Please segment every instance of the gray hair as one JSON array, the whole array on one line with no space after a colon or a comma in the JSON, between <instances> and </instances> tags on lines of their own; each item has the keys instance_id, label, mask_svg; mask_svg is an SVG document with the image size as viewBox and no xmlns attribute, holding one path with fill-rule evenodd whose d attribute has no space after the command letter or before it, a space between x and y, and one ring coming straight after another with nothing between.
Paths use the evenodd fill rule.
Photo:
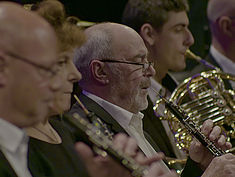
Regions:
<instances>
[{"instance_id":1,"label":"gray hair","mask_svg":"<svg viewBox=\"0 0 235 177\"><path fill-rule=\"evenodd\" d=\"M112 49L111 44L112 36L111 31L106 28L105 27L104 29L102 24L106 24L105 23L101 23L93 26L87 29L85 32L88 38L86 42L82 47L78 48L75 50L74 61L76 68L80 71L82 75L82 80L80 81L86 81L90 80L91 76L91 74L89 70L89 65L91 61L95 59L112 58Z\"/></svg>"},{"instance_id":2,"label":"gray hair","mask_svg":"<svg viewBox=\"0 0 235 177\"><path fill-rule=\"evenodd\" d=\"M220 17L224 15L230 16L228 15L234 14L235 6L235 1L233 0L210 0L208 3L207 12L207 16L210 21L210 22L214 22Z\"/></svg>"}]
</instances>

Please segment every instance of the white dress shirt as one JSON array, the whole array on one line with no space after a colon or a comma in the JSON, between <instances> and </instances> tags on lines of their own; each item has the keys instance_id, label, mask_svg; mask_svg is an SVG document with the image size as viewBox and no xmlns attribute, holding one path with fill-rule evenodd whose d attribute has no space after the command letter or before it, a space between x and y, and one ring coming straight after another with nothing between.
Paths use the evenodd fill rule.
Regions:
<instances>
[{"instance_id":1,"label":"white dress shirt","mask_svg":"<svg viewBox=\"0 0 235 177\"><path fill-rule=\"evenodd\" d=\"M14 170L18 177L32 177L30 172L28 168L27 162L28 142L28 138L23 130L6 121L5 120L0 118L0 148L6 158L7 159Z\"/></svg>"},{"instance_id":2,"label":"white dress shirt","mask_svg":"<svg viewBox=\"0 0 235 177\"><path fill-rule=\"evenodd\" d=\"M213 57L220 66L225 73L229 73L230 74L235 75L235 62L234 62L222 54L212 46L210 48L210 52ZM235 82L233 81L228 81L231 83L233 90L235 89Z\"/></svg>"},{"instance_id":3,"label":"white dress shirt","mask_svg":"<svg viewBox=\"0 0 235 177\"><path fill-rule=\"evenodd\" d=\"M130 112L124 109L105 100L95 95L85 91L82 93L90 98L106 110L119 124L129 135L131 137L135 139L137 143L138 146L147 157L151 157L153 155L157 153L154 149L146 139L143 132L143 125L142 120L144 116L141 112L140 112L136 114ZM165 164L163 161L159 161L160 165L167 170L169 170L169 169Z\"/></svg>"},{"instance_id":4,"label":"white dress shirt","mask_svg":"<svg viewBox=\"0 0 235 177\"><path fill-rule=\"evenodd\" d=\"M171 93L159 83L152 78L151 79L151 86L148 90L148 93L150 98L154 105L155 105L156 101L160 99L159 95L152 90L154 90L161 94L163 96L168 99L170 97ZM174 139L175 139L173 134L170 128L167 120L161 120L163 126L166 132L167 136L168 136L174 152L177 158L185 158L186 156L185 152L181 150L177 147ZM156 116L159 117L161 116L164 117L165 105L164 103L160 103L157 109L157 112L155 112Z\"/></svg>"},{"instance_id":5,"label":"white dress shirt","mask_svg":"<svg viewBox=\"0 0 235 177\"><path fill-rule=\"evenodd\" d=\"M143 126L142 119L144 115L142 113L134 114L124 109L105 100L93 94L83 91L83 95L84 94L90 98L106 110L119 124L128 134L136 140L139 147L144 153L147 157L151 156L156 153L156 152L146 139L145 139L143 131Z\"/></svg>"}]
</instances>

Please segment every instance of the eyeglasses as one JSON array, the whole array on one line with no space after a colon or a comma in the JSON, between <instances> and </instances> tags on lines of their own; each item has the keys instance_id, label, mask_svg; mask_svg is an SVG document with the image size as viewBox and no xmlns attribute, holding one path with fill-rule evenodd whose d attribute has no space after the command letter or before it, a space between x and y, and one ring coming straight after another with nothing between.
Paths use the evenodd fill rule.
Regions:
<instances>
[{"instance_id":1,"label":"eyeglasses","mask_svg":"<svg viewBox=\"0 0 235 177\"><path fill-rule=\"evenodd\" d=\"M8 51L4 53L8 54L7 55L21 61L31 65L39 69L39 72L44 76L48 78L52 78L54 76L58 73L58 69L57 65L55 65L52 67L51 68L47 67L44 66L33 62L25 58L11 52Z\"/></svg>"},{"instance_id":2,"label":"eyeglasses","mask_svg":"<svg viewBox=\"0 0 235 177\"><path fill-rule=\"evenodd\" d=\"M135 65L141 65L143 69L143 73L144 72L148 69L149 69L150 66L152 66L153 68L154 64L153 62L146 62L142 63L132 62L124 61L116 60L102 59L103 60L99 60L103 62L118 63L130 64Z\"/></svg>"}]
</instances>

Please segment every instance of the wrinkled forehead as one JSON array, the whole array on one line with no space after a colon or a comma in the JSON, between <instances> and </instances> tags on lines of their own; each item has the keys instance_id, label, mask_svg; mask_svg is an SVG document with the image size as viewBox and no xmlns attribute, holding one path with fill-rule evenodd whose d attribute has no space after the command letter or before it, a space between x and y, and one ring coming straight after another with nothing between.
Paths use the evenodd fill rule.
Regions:
<instances>
[{"instance_id":1,"label":"wrinkled forehead","mask_svg":"<svg viewBox=\"0 0 235 177\"><path fill-rule=\"evenodd\" d=\"M147 49L142 38L140 37L138 33L134 33L130 34L126 33L123 33L123 35L117 35L115 39L113 39L112 47L113 53L114 54L116 58L131 58L129 59L136 57L146 57L148 53Z\"/></svg>"},{"instance_id":2,"label":"wrinkled forehead","mask_svg":"<svg viewBox=\"0 0 235 177\"><path fill-rule=\"evenodd\" d=\"M56 36L53 35L55 34L45 29L38 29L33 32L27 36L25 36L25 40L22 40L21 45L18 50L14 50L18 53L34 62L44 65L45 66L50 66L57 61L57 52L58 54L57 45L57 40Z\"/></svg>"},{"instance_id":3,"label":"wrinkled forehead","mask_svg":"<svg viewBox=\"0 0 235 177\"><path fill-rule=\"evenodd\" d=\"M44 62L48 63L55 62L49 60L55 60L56 55L57 51L57 39L54 31L50 25L46 21L34 14L30 12L20 9L18 13L14 14L6 15L6 18L0 18L0 22L4 22L5 25L0 25L1 38L1 42L5 44L5 50L12 52L39 64L43 64ZM21 17L25 19L21 19ZM19 17L17 16L22 15Z\"/></svg>"}]
</instances>

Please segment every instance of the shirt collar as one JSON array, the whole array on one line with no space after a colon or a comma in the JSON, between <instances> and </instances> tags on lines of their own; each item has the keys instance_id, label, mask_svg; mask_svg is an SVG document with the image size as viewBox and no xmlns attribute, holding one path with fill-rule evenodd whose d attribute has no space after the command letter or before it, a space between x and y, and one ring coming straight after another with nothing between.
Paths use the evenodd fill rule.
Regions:
<instances>
[{"instance_id":1,"label":"shirt collar","mask_svg":"<svg viewBox=\"0 0 235 177\"><path fill-rule=\"evenodd\" d=\"M1 118L0 119L0 146L4 148L9 151L14 152L16 152L19 147L24 143L26 143L28 142L28 138L23 130L19 128L5 120Z\"/></svg>"},{"instance_id":2,"label":"shirt collar","mask_svg":"<svg viewBox=\"0 0 235 177\"><path fill-rule=\"evenodd\" d=\"M235 63L231 60L222 54L217 50L216 50L214 46L211 46L210 48L210 52L216 61L220 66L222 68L224 72L232 74L235 74Z\"/></svg>"},{"instance_id":3,"label":"shirt collar","mask_svg":"<svg viewBox=\"0 0 235 177\"><path fill-rule=\"evenodd\" d=\"M163 96L164 94L166 94L161 92L165 92L165 88L159 83L154 79L152 78L149 80L151 81L151 85L149 89L148 87L148 93L150 98L153 103L154 103L159 99L159 95L156 93L155 93L155 91L158 92L159 93ZM154 92L153 90L154 90L155 90Z\"/></svg>"},{"instance_id":4,"label":"shirt collar","mask_svg":"<svg viewBox=\"0 0 235 177\"><path fill-rule=\"evenodd\" d=\"M140 112L136 114L130 112L120 107L105 100L95 95L83 90L83 94L89 97L90 98L106 110L120 125L124 128L128 127L132 119L135 118L133 119L139 118L140 120L145 116Z\"/></svg>"}]
</instances>

